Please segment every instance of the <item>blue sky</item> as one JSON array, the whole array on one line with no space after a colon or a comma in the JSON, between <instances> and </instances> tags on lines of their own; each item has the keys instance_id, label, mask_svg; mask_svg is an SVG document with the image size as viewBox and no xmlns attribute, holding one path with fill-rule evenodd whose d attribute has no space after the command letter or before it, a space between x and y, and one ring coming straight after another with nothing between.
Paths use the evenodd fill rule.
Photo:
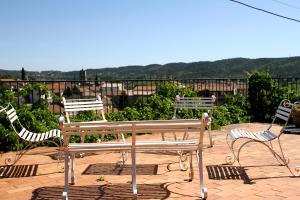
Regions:
<instances>
[{"instance_id":1,"label":"blue sky","mask_svg":"<svg viewBox=\"0 0 300 200\"><path fill-rule=\"evenodd\" d=\"M181 62L210 61L238 57L256 58L263 57L279 57L300 56L300 23L283 19L245 7L227 0L18 0L0 0L0 69L20 70L23 66L27 71L57 70L68 71L91 68L116 67L130 65L164 64L171 62ZM300 0L239 0L251 5L300 20ZM295 7L285 5L279 2L284 2Z\"/></svg>"}]
</instances>

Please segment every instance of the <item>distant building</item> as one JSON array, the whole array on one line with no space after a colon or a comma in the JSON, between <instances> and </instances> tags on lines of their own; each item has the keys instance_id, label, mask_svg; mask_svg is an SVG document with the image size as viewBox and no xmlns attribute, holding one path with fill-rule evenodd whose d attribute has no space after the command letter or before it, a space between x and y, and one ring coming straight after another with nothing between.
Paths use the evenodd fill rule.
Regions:
<instances>
[{"instance_id":1,"label":"distant building","mask_svg":"<svg viewBox=\"0 0 300 200\"><path fill-rule=\"evenodd\" d=\"M137 86L133 88L135 89L131 90L128 90L127 92L128 96L137 96L141 95L145 96L150 95L156 92L156 86L152 85L146 85L144 86Z\"/></svg>"},{"instance_id":2,"label":"distant building","mask_svg":"<svg viewBox=\"0 0 300 200\"><path fill-rule=\"evenodd\" d=\"M122 83L116 83L102 82L101 84L101 88L100 93L101 91L102 96L118 96L122 95L123 90L124 92L124 87Z\"/></svg>"}]
</instances>

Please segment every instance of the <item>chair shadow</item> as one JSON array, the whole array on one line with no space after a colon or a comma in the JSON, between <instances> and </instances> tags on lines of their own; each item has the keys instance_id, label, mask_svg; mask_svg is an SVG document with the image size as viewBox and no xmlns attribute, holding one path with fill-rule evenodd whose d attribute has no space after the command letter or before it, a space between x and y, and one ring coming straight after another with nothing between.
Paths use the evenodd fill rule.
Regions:
<instances>
[{"instance_id":1,"label":"chair shadow","mask_svg":"<svg viewBox=\"0 0 300 200\"><path fill-rule=\"evenodd\" d=\"M252 180L249 177L246 172L244 167L237 166L219 165L208 165L206 166L207 170L209 179L222 180L244 180L242 181L246 184L253 184Z\"/></svg>"},{"instance_id":2,"label":"chair shadow","mask_svg":"<svg viewBox=\"0 0 300 200\"><path fill-rule=\"evenodd\" d=\"M116 163L98 163L94 164L91 164L86 168L82 174L85 175L131 175L132 173L131 171L132 165L128 164L120 165ZM157 175L158 168L158 164L137 164L136 167L136 173L139 175Z\"/></svg>"},{"instance_id":3,"label":"chair shadow","mask_svg":"<svg viewBox=\"0 0 300 200\"><path fill-rule=\"evenodd\" d=\"M106 184L104 185L99 185L77 186L70 186L68 195L69 199L75 200L90 199L110 199L119 200L134 199L132 192L131 184ZM138 199L167 199L170 195L170 191L166 189L165 184L141 184L137 185L138 191ZM65 187L61 186L56 186L54 187L43 187L35 189L32 193L31 200L47 199L51 200L62 199L62 193Z\"/></svg>"},{"instance_id":4,"label":"chair shadow","mask_svg":"<svg viewBox=\"0 0 300 200\"><path fill-rule=\"evenodd\" d=\"M38 165L34 164L36 165L12 165L0 166L0 179L3 178L11 178L26 177L35 176L37 175Z\"/></svg>"}]
</instances>

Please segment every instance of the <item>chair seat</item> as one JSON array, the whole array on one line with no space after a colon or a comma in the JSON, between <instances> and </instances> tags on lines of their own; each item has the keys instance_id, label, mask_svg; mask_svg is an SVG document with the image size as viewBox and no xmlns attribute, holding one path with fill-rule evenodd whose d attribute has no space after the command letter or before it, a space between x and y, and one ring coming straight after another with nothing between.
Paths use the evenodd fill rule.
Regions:
<instances>
[{"instance_id":1,"label":"chair seat","mask_svg":"<svg viewBox=\"0 0 300 200\"><path fill-rule=\"evenodd\" d=\"M277 136L277 135L268 130L259 132L252 132L244 130L238 129L233 129L229 132L229 136L234 140L241 138L246 138L264 142L266 141L270 141L278 137Z\"/></svg>"}]
</instances>

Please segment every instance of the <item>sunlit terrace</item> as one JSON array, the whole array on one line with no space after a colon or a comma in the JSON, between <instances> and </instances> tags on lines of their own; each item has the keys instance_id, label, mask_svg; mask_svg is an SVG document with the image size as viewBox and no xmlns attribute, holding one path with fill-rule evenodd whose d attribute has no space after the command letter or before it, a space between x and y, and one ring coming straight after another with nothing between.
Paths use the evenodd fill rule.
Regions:
<instances>
[{"instance_id":1,"label":"sunlit terrace","mask_svg":"<svg viewBox=\"0 0 300 200\"><path fill-rule=\"evenodd\" d=\"M230 153L225 138L227 131L233 128L246 128L250 130L260 130L266 128L267 124L248 123L244 124L226 126L219 130L213 131L215 142L213 148L204 148L204 183L208 190L208 199L300 199L299 189L300 179L291 175L287 168L279 165L267 148L259 144L249 144L241 153L241 168L238 164L230 165L225 165L225 159ZM64 173L59 172L57 162L54 158L54 148L40 147L33 150L22 158L15 166L3 166L0 171L1 199L61 199L64 186ZM116 162L119 158L119 154L107 152L86 155L82 158L76 158L76 173L77 181L76 185L70 187L69 199L132 199L130 169L131 165L130 157L123 168L117 167ZM188 181L188 171L179 171L178 156L175 152L164 152L160 155L149 153L137 153L137 177L138 199L199 199L199 179L196 175L192 183ZM299 145L300 139L299 135L291 134L285 134L282 138L283 147L289 159L292 169L300 164ZM9 152L1 155L1 162L11 155ZM140 138L153 137L160 137L160 135L141 135ZM207 137L203 144L207 147L208 143ZM194 169L197 175L197 168L195 164Z\"/></svg>"}]
</instances>

